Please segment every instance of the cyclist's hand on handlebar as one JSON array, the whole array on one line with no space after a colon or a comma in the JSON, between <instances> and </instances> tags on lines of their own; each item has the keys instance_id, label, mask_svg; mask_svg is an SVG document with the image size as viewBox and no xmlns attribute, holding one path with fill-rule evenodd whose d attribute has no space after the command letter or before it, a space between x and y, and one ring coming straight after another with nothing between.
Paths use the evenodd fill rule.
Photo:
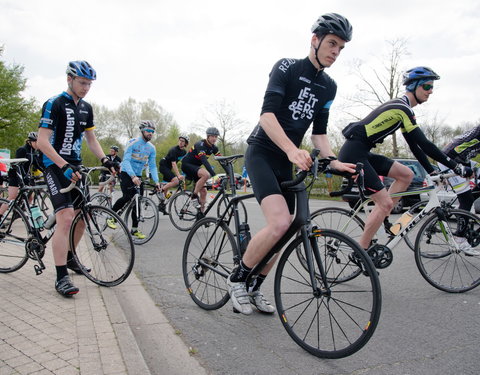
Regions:
<instances>
[{"instance_id":1,"label":"cyclist's hand on handlebar","mask_svg":"<svg viewBox=\"0 0 480 375\"><path fill-rule=\"evenodd\" d=\"M132 176L132 181L136 186L140 186L141 184L141 179L139 177L135 176L133 178Z\"/></svg>"},{"instance_id":2,"label":"cyclist's hand on handlebar","mask_svg":"<svg viewBox=\"0 0 480 375\"><path fill-rule=\"evenodd\" d=\"M155 184L155 188L157 192L161 191L162 188L160 183L159 182Z\"/></svg>"},{"instance_id":3,"label":"cyclist's hand on handlebar","mask_svg":"<svg viewBox=\"0 0 480 375\"><path fill-rule=\"evenodd\" d=\"M345 163L341 162L338 160L334 160L330 162L331 169L332 168L341 172L346 172L354 174L356 173L356 165L351 163Z\"/></svg>"},{"instance_id":4,"label":"cyclist's hand on handlebar","mask_svg":"<svg viewBox=\"0 0 480 375\"><path fill-rule=\"evenodd\" d=\"M308 151L296 148L296 149L292 151L287 154L289 161L296 165L297 166L302 170L308 170L311 166L313 162Z\"/></svg>"},{"instance_id":5,"label":"cyclist's hand on handlebar","mask_svg":"<svg viewBox=\"0 0 480 375\"><path fill-rule=\"evenodd\" d=\"M185 176L181 175L177 176L177 177L179 181L183 181L185 178Z\"/></svg>"},{"instance_id":6,"label":"cyclist's hand on handlebar","mask_svg":"<svg viewBox=\"0 0 480 375\"><path fill-rule=\"evenodd\" d=\"M454 171L456 174L465 178L469 178L473 175L473 171L470 167L459 164L455 167Z\"/></svg>"},{"instance_id":7,"label":"cyclist's hand on handlebar","mask_svg":"<svg viewBox=\"0 0 480 375\"><path fill-rule=\"evenodd\" d=\"M106 157L103 157L101 160L102 166L108 169L109 169L110 172L115 175L120 169L120 164L111 160Z\"/></svg>"},{"instance_id":8,"label":"cyclist's hand on handlebar","mask_svg":"<svg viewBox=\"0 0 480 375\"><path fill-rule=\"evenodd\" d=\"M81 179L80 168L79 166L73 165L66 163L61 169L65 177L69 180L73 182L75 182Z\"/></svg>"}]
</instances>

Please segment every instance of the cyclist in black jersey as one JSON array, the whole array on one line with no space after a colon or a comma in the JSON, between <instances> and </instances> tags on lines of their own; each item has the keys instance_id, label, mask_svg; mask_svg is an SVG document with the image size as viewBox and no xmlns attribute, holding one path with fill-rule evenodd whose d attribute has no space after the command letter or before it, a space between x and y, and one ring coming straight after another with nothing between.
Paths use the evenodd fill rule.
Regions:
<instances>
[{"instance_id":1,"label":"cyclist in black jersey","mask_svg":"<svg viewBox=\"0 0 480 375\"><path fill-rule=\"evenodd\" d=\"M417 124L412 107L427 101L432 93L434 81L440 78L434 71L426 67L416 67L407 71L403 77L403 83L406 87L406 92L401 98L393 99L381 105L362 120L349 124L343 131L346 141L339 153L339 160L347 162L363 162L366 193L370 194L375 206L366 221L364 231L359 241L360 245L367 249L370 245L371 240L381 225L383 221L390 213L399 198L391 199L390 194L406 190L413 178L413 172L406 166L381 155L375 154L369 151L389 135L400 129L411 151L428 173L435 172L428 160L427 155L453 169L460 174L464 172L456 162L446 155L427 139L421 129ZM388 176L395 180L387 192L378 175Z\"/></svg>"},{"instance_id":2,"label":"cyclist in black jersey","mask_svg":"<svg viewBox=\"0 0 480 375\"><path fill-rule=\"evenodd\" d=\"M28 161L22 164L19 164L17 168L19 168L24 182L28 185L33 184L33 180L30 179L30 171L34 169L42 169L40 160L39 159L40 154L37 145L37 132L30 132L28 135L24 145L17 149L15 154L15 158L26 158ZM17 173L12 167L8 172L8 200L13 200L18 196L19 190L19 183ZM0 205L0 219L8 208L7 204Z\"/></svg>"},{"instance_id":3,"label":"cyclist in black jersey","mask_svg":"<svg viewBox=\"0 0 480 375\"><path fill-rule=\"evenodd\" d=\"M273 314L276 310L265 298L259 289L264 279L275 263L275 259L268 264L255 281L255 285L247 287L245 281L249 272L266 254L287 230L291 222L294 209L294 194L282 194L280 182L293 179L293 164L305 171L313 164L309 152L298 148L306 132L313 121L312 141L322 157L334 156L326 134L330 107L335 97L337 87L334 81L324 71L336 61L346 42L351 40L352 28L348 20L343 16L333 13L320 16L312 27L311 47L308 57L301 59L282 58L273 66L265 94L259 122L247 140L248 146L245 156L246 167L255 196L261 206L267 225L252 238L239 265L228 278L229 292L234 308L244 314L252 313L251 303L261 312ZM331 167L344 171L354 172L354 164L345 164L335 160Z\"/></svg>"},{"instance_id":4,"label":"cyclist in black jersey","mask_svg":"<svg viewBox=\"0 0 480 375\"><path fill-rule=\"evenodd\" d=\"M90 149L101 161L104 166L115 172L112 164L105 155L94 133L93 111L91 105L83 100L89 91L92 83L96 78L96 71L85 61L71 61L66 68L68 90L44 102L38 133L38 147L43 153L43 163L45 167L45 177L56 216L56 229L52 239L52 250L57 273L57 277L55 285L57 292L66 297L76 294L80 290L72 284L68 274L67 267L78 273L82 273L68 251L69 246L68 241L71 224L75 214L74 210L75 190L70 193L62 194L59 190L82 178L78 171L78 167L81 162L81 150L82 140L84 135ZM83 229L80 224L78 227L77 244L83 234Z\"/></svg>"},{"instance_id":5,"label":"cyclist in black jersey","mask_svg":"<svg viewBox=\"0 0 480 375\"><path fill-rule=\"evenodd\" d=\"M178 144L170 149L166 155L166 156L161 159L159 165L159 169L163 176L163 180L167 182L162 188L161 190L164 196L167 196L169 189L177 186L185 177L181 174L178 168L177 163L187 154L185 149L188 145L189 141L189 137L186 135L180 135L178 139Z\"/></svg>"},{"instance_id":6,"label":"cyclist in black jersey","mask_svg":"<svg viewBox=\"0 0 480 375\"><path fill-rule=\"evenodd\" d=\"M118 156L119 148L118 146L114 145L112 145L109 150L109 154L105 156L116 165L117 165L119 169L119 166L122 161L122 159ZM109 179L111 175L109 171L103 171L101 172L99 180L100 182L104 182L108 180ZM116 183L116 182L115 178L114 180L110 182L108 188L111 194L113 191L114 187ZM98 189L99 192L103 192L105 185L100 185Z\"/></svg>"},{"instance_id":7,"label":"cyclist in black jersey","mask_svg":"<svg viewBox=\"0 0 480 375\"><path fill-rule=\"evenodd\" d=\"M480 125L477 125L476 127L459 136L455 137L452 142L446 145L443 150L449 157L468 168L474 168L477 164L474 160L470 160L480 153ZM469 180L460 176L450 177L449 181L458 198L459 204L459 208L470 211L474 202L474 197L471 189ZM460 249L470 256L480 256L480 251L473 248L465 238L461 236L465 232L467 225L463 217L459 216L456 240L459 245ZM440 169L446 169L443 165L439 163Z\"/></svg>"},{"instance_id":8,"label":"cyclist in black jersey","mask_svg":"<svg viewBox=\"0 0 480 375\"><path fill-rule=\"evenodd\" d=\"M220 133L216 127L209 127L206 131L206 139L196 142L182 160L182 170L188 178L196 182L193 194L192 195L192 199L198 199L201 211L203 212L206 200L207 189L204 187L207 180L215 175L214 168L209 164L208 157L211 155L220 155L218 148L215 144ZM206 169L201 168L202 164Z\"/></svg>"}]
</instances>

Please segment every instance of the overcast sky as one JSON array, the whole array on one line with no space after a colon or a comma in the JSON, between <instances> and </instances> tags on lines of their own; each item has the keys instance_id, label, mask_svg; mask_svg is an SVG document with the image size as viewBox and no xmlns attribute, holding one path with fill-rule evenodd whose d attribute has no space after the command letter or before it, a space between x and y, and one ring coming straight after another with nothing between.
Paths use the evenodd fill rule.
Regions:
<instances>
[{"instance_id":1,"label":"overcast sky","mask_svg":"<svg viewBox=\"0 0 480 375\"><path fill-rule=\"evenodd\" d=\"M347 17L353 25L353 37L328 73L338 84L337 98L331 109L331 122L337 126L343 126L339 105L344 97L355 92L355 81L349 73L349 64L354 59L361 59L373 67L376 59L385 52L386 40L408 38L409 55L403 61L404 68L420 65L431 66L441 77L429 101L416 111L419 119L439 118L451 125L480 120L479 108L480 88L480 2L476 0L432 0L395 2L380 0L321 1L247 0L233 2L226 0L201 1L195 0L172 1L158 0L85 0L76 2L61 0L0 0L0 45L4 45L3 61L24 65L28 84L27 95L36 97L39 104L66 89L65 68L68 61L82 59L89 61L97 71L98 78L86 99L113 109L130 96L139 101L153 99L174 116L182 129L187 130L202 118L202 112L210 104L222 100L233 105L239 117L245 120L249 131L257 121L269 73L274 63L282 57L302 58L308 55L311 35L310 28L319 14L337 12Z\"/></svg>"}]
</instances>

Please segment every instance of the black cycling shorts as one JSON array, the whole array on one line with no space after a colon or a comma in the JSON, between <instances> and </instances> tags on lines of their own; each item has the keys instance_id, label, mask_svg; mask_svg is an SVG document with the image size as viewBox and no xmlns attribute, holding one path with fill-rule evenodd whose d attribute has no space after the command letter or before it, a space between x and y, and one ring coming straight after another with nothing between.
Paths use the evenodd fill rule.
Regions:
<instances>
[{"instance_id":1,"label":"black cycling shorts","mask_svg":"<svg viewBox=\"0 0 480 375\"><path fill-rule=\"evenodd\" d=\"M195 182L199 181L198 170L202 167L200 166L183 162L182 163L182 170L185 174L187 179L192 180Z\"/></svg>"},{"instance_id":2,"label":"black cycling shorts","mask_svg":"<svg viewBox=\"0 0 480 375\"><path fill-rule=\"evenodd\" d=\"M54 164L53 164L45 169L45 178L54 210L55 213L63 209L70 208L78 209L82 202L82 195L75 189L74 189L66 193L61 193L60 189L64 188L69 186L71 182L64 175L61 169Z\"/></svg>"},{"instance_id":3,"label":"black cycling shorts","mask_svg":"<svg viewBox=\"0 0 480 375\"><path fill-rule=\"evenodd\" d=\"M160 173L163 175L163 181L168 182L172 181L172 179L176 177L174 173L172 171L171 165L169 166L165 165L167 164L162 161L160 161L159 168Z\"/></svg>"},{"instance_id":4,"label":"black cycling shorts","mask_svg":"<svg viewBox=\"0 0 480 375\"><path fill-rule=\"evenodd\" d=\"M15 168L12 168L8 170L8 182L9 186L14 187L19 187L19 182L17 172Z\"/></svg>"},{"instance_id":5,"label":"black cycling shorts","mask_svg":"<svg viewBox=\"0 0 480 375\"><path fill-rule=\"evenodd\" d=\"M293 179L293 166L286 155L279 154L266 149L259 145L249 145L245 154L245 164L255 197L259 203L267 196L277 194L283 195L287 203L291 215L295 210L295 193L291 192L281 192L280 183L285 181L289 181Z\"/></svg>"},{"instance_id":6,"label":"black cycling shorts","mask_svg":"<svg viewBox=\"0 0 480 375\"><path fill-rule=\"evenodd\" d=\"M381 155L370 152L371 146L367 145L362 141L354 139L348 139L342 147L338 155L338 159L343 162L356 163L361 161L364 165L364 182L366 195L371 195L381 190L385 187L379 176L387 176L394 162L393 160Z\"/></svg>"}]
</instances>

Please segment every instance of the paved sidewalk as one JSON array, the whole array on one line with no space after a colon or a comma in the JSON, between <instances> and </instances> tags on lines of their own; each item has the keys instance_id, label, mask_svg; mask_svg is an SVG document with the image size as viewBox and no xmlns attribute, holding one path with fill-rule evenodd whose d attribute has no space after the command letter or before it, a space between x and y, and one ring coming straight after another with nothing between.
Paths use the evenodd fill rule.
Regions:
<instances>
[{"instance_id":1,"label":"paved sidewalk","mask_svg":"<svg viewBox=\"0 0 480 375\"><path fill-rule=\"evenodd\" d=\"M97 375L124 374L203 374L207 373L188 353L188 349L174 331L159 309L155 305L133 273L122 285L112 288L101 288L83 276L73 274L74 283L81 291L72 298L63 298L54 289L55 270L50 249L48 249L44 258L47 267L41 275L36 276L33 268L34 262L30 261L21 269L13 273L0 274L0 375L23 374L43 375L48 374L62 375L79 374ZM137 329L146 323L156 335L159 359L165 358L166 367L149 369L125 314L124 308L138 316L134 323ZM122 303L120 305L117 295L121 295ZM168 358L176 358L173 363Z\"/></svg>"}]
</instances>

